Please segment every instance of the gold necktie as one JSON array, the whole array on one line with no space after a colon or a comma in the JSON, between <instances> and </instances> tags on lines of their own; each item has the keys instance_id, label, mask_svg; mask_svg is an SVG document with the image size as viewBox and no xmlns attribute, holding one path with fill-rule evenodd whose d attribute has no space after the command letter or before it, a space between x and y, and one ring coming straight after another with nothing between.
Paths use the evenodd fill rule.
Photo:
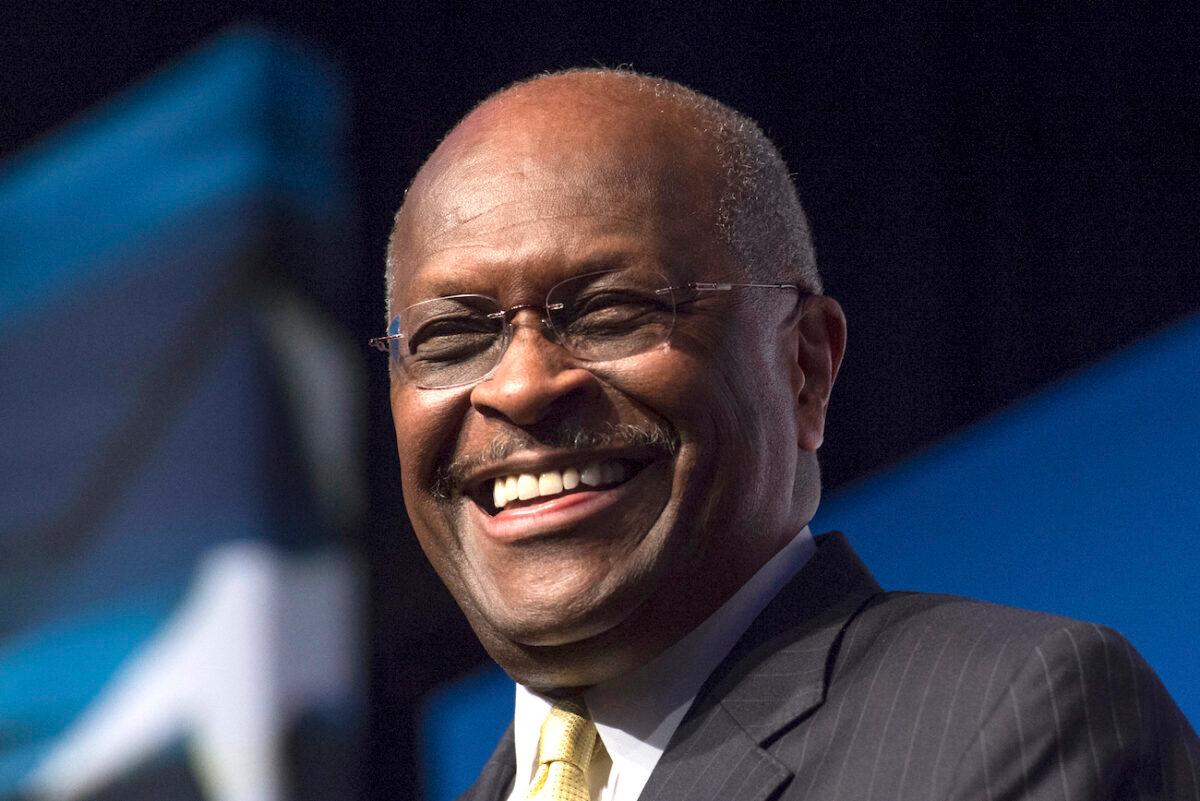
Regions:
<instances>
[{"instance_id":1,"label":"gold necktie","mask_svg":"<svg viewBox=\"0 0 1200 801\"><path fill-rule=\"evenodd\" d=\"M538 767L526 797L530 801L590 801L587 773L597 738L597 730L581 700L577 698L561 700L554 705L542 725L538 745Z\"/></svg>"}]
</instances>

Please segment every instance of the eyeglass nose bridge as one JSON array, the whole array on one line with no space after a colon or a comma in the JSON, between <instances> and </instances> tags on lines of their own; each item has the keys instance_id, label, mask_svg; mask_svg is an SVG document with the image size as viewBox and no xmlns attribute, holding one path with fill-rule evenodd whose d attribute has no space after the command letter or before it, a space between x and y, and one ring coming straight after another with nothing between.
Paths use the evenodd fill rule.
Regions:
<instances>
[{"instance_id":1,"label":"eyeglass nose bridge","mask_svg":"<svg viewBox=\"0 0 1200 801\"><path fill-rule=\"evenodd\" d=\"M529 323L520 323L516 321L517 314L527 309L539 311L538 321L551 341L558 342L558 333L550 318L550 312L564 309L564 303L538 304L527 303L515 305L511 307L487 314L487 318L493 320L502 320L510 337L512 330L522 327L534 327Z\"/></svg>"},{"instance_id":2,"label":"eyeglass nose bridge","mask_svg":"<svg viewBox=\"0 0 1200 801\"><path fill-rule=\"evenodd\" d=\"M488 319L502 321L504 325L503 338L503 346L496 363L481 380L489 380L506 355L514 340L515 330L523 327L532 328L540 326L543 335L550 343L562 346L560 335L550 319L550 312L563 309L565 304L561 303L539 304L527 303L512 306L486 315ZM516 321L517 315L524 310L538 311L537 323Z\"/></svg>"}]
</instances>

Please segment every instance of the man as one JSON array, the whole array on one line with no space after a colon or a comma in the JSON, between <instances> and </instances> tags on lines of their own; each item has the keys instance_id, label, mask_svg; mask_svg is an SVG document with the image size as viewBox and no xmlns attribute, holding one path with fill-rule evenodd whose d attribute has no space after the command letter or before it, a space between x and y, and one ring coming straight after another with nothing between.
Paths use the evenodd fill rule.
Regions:
<instances>
[{"instance_id":1,"label":"man","mask_svg":"<svg viewBox=\"0 0 1200 801\"><path fill-rule=\"evenodd\" d=\"M728 108L676 84L625 72L586 70L539 77L490 97L450 133L418 173L397 216L388 254L389 335L376 342L392 354L392 403L406 504L420 543L490 654L518 683L515 721L467 798L689 799L1196 798L1200 752L1194 735L1153 674L1117 634L1091 625L947 597L882 592L839 534L814 539L807 527L821 496L816 453L847 336L842 309L821 291L804 216L780 156L753 123Z\"/></svg>"}]
</instances>

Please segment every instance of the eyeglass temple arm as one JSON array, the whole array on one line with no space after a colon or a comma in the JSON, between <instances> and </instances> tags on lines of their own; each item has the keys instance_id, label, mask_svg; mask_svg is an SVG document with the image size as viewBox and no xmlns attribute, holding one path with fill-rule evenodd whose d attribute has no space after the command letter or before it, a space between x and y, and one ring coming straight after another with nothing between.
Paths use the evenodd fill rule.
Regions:
<instances>
[{"instance_id":1,"label":"eyeglass temple arm","mask_svg":"<svg viewBox=\"0 0 1200 801\"><path fill-rule=\"evenodd\" d=\"M763 288L800 290L799 285L780 283L741 283L719 282L691 282L683 285L664 288L656 291L656 295L674 291L683 290L691 290L700 292L709 291L729 291L736 288Z\"/></svg>"},{"instance_id":2,"label":"eyeglass temple arm","mask_svg":"<svg viewBox=\"0 0 1200 801\"><path fill-rule=\"evenodd\" d=\"M389 344L393 342L398 341L404 338L404 334L394 334L368 339L367 344L372 347L383 352L389 352Z\"/></svg>"}]
</instances>

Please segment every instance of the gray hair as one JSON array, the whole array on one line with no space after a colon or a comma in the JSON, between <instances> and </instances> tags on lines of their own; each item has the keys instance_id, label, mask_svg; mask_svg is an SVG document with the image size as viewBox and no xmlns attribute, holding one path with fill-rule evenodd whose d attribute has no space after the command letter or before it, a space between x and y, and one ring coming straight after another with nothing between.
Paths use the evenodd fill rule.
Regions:
<instances>
[{"instance_id":1,"label":"gray hair","mask_svg":"<svg viewBox=\"0 0 1200 801\"><path fill-rule=\"evenodd\" d=\"M514 89L549 78L571 75L594 75L626 82L638 92L647 92L688 112L699 135L713 145L723 175L717 210L716 231L733 253L740 272L737 279L758 282L789 282L812 294L821 294L822 288L806 214L801 206L791 174L779 150L752 119L721 102L674 81L621 68L577 68L540 74L513 84L487 97L476 108ZM394 223L388 244L386 258L386 296L389 313L395 278L394 248L397 228Z\"/></svg>"}]
</instances>

